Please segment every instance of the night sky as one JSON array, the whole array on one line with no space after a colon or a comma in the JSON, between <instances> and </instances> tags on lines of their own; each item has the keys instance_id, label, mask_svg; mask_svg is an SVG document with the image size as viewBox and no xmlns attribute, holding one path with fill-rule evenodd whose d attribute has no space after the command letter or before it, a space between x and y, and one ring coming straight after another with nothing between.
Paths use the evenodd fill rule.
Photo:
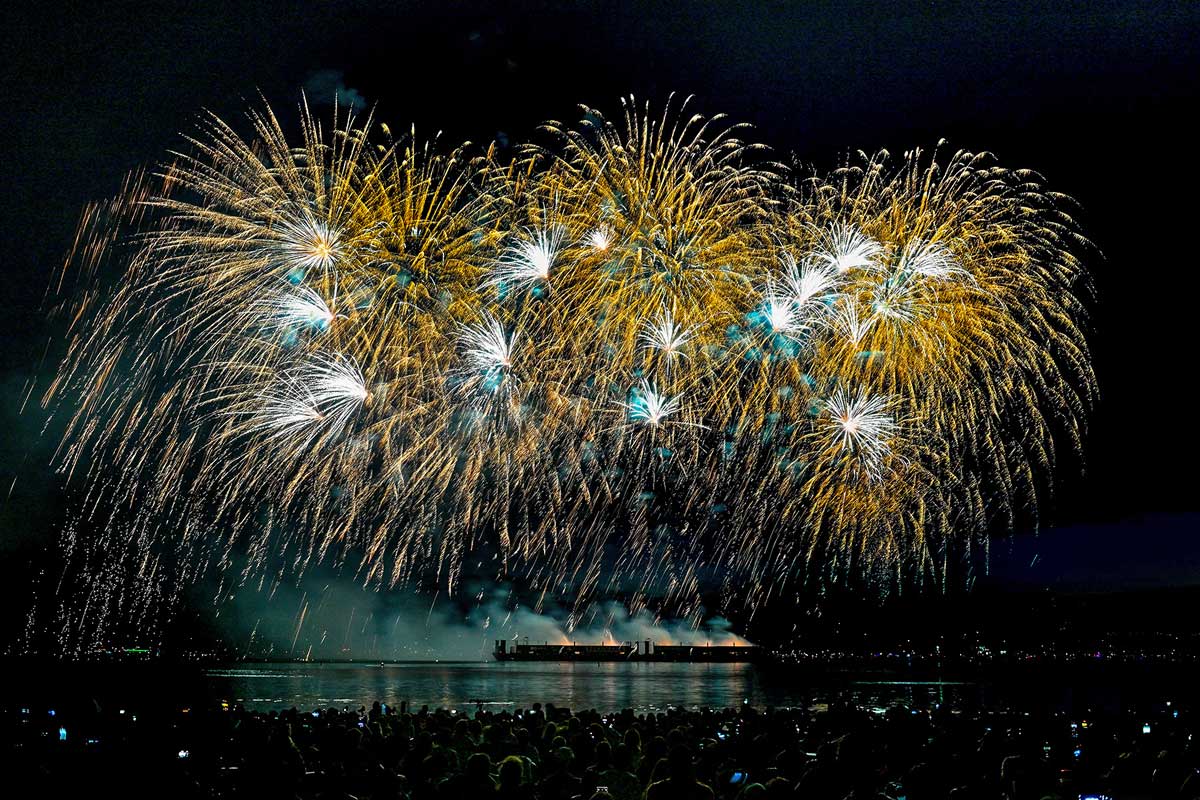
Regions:
<instances>
[{"instance_id":1,"label":"night sky","mask_svg":"<svg viewBox=\"0 0 1200 800\"><path fill-rule=\"evenodd\" d=\"M696 109L753 123L757 139L820 169L833 166L854 150L929 148L945 137L949 149L991 150L1004 165L1033 168L1080 203L1082 227L1104 255L1093 262L1098 293L1091 338L1102 398L1088 440L1085 476L1065 475L1037 538L1025 532L994 547L993 583L1103 590L1189 586L1200 583L1196 504L1195 298L1200 285L1196 262L1197 104L1200 69L1200 5L1193 3L1012 3L986 10L980 3L564 3L370 2L363 0L302 9L290 3L26 4L9 12L0 34L4 68L0 72L0 216L5 234L0 263L0 507L0 573L5 627L18 619L41 551L53 538L62 483L48 468L55 440L38 435L45 418L35 403L18 412L28 380L45 387L55 358L42 297L66 253L82 206L115 193L126 171L161 159L206 108L233 121L262 94L287 119L304 86L319 108L337 88L398 130L414 122L420 136L442 131L445 142L527 139L543 118L574 120L581 101L616 116L625 93L662 103L670 91L697 96Z\"/></svg>"}]
</instances>

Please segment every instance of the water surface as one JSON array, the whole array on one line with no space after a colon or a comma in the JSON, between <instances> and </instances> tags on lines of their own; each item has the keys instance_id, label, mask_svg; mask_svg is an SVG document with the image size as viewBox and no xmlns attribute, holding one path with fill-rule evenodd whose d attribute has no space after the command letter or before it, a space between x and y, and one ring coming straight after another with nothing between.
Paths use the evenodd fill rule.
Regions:
<instances>
[{"instance_id":1,"label":"water surface","mask_svg":"<svg viewBox=\"0 0 1200 800\"><path fill-rule=\"evenodd\" d=\"M411 706L425 705L467 710L479 707L512 708L540 701L573 708L660 710L670 707L800 706L848 695L861 702L884 706L901 703L921 706L958 698L973 685L957 681L825 680L816 685L792 672L743 664L533 662L375 664L313 663L244 664L206 670L212 694L255 708L352 706L378 699L396 707L404 700Z\"/></svg>"}]
</instances>

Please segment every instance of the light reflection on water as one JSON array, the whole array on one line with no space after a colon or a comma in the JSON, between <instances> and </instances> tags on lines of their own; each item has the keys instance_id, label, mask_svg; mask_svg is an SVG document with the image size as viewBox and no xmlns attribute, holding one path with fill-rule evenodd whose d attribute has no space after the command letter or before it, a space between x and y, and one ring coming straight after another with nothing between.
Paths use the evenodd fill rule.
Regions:
<instances>
[{"instance_id":1,"label":"light reflection on water","mask_svg":"<svg viewBox=\"0 0 1200 800\"><path fill-rule=\"evenodd\" d=\"M294 707L303 708L368 704L376 699L396 707L404 700L411 705L473 710L479 704L498 709L548 702L571 708L597 708L603 711L630 708L640 711L655 711L673 707L796 706L842 698L866 705L887 706L901 703L918 707L957 700L974 689L974 684L936 681L861 681L821 686L784 677L746 664L592 663L577 662L340 664L286 663L207 670L207 681L216 696L257 709Z\"/></svg>"}]
</instances>

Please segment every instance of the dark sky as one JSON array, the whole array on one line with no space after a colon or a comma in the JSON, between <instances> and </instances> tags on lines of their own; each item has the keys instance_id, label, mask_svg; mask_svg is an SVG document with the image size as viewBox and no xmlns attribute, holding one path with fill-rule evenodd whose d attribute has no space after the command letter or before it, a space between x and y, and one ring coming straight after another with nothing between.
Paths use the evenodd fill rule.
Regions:
<instances>
[{"instance_id":1,"label":"dark sky","mask_svg":"<svg viewBox=\"0 0 1200 800\"><path fill-rule=\"evenodd\" d=\"M302 86L331 71L397 130L413 122L428 135L441 129L449 141L486 141L500 132L521 140L544 118L571 119L581 101L616 115L622 93L662 102L670 90L698 95L698 108L754 123L760 140L818 166L830 167L849 150L931 146L944 136L952 147L992 150L1007 165L1033 168L1082 204L1085 229L1106 256L1094 265L1099 294L1093 339L1102 398L1088 443L1086 478L1066 481L1040 535L996 546L995 580L1104 588L1200 584L1195 491L1195 354L1197 127L1200 3L1077 3L736 3L358 2L294 3L29 3L9 12L0 32L0 223L2 227L0 357L0 574L15 600L35 552L52 534L58 483L46 466L52 443L39 437L40 415L17 413L22 388L31 377L47 378L38 361L54 328L46 322L41 300L52 272L61 264L82 206L116 192L125 171L161 158L206 108L232 120L261 94L279 108L293 107Z\"/></svg>"}]
</instances>

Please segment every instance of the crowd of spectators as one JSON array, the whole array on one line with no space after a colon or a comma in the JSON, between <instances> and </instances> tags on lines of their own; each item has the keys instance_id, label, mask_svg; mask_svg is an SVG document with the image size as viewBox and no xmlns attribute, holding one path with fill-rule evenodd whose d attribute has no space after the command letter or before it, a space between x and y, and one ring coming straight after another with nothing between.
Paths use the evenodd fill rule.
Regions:
<instances>
[{"instance_id":1,"label":"crowd of spectators","mask_svg":"<svg viewBox=\"0 0 1200 800\"><path fill-rule=\"evenodd\" d=\"M658 713L574 711L547 703L505 710L390 707L376 702L370 708L254 711L236 705L171 711L154 717L105 708L69 722L30 708L6 710L5 750L39 796L105 796L116 785L124 797L466 800L599 800L781 800L1041 800L1045 798L1200 798L1199 758L1185 717L1167 708L1154 717L1071 719L1067 715L906 709L871 710L845 705L799 709L670 709Z\"/></svg>"}]
</instances>

